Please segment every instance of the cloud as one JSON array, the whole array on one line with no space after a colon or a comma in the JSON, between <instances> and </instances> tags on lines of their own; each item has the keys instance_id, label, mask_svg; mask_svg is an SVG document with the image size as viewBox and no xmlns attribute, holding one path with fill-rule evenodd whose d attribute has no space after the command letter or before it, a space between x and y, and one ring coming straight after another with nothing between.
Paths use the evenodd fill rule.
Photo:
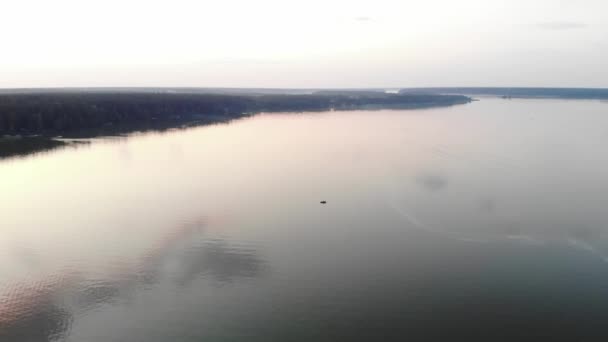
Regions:
<instances>
[{"instance_id":1,"label":"cloud","mask_svg":"<svg viewBox=\"0 0 608 342\"><path fill-rule=\"evenodd\" d=\"M541 29L550 30L560 30L581 29L587 27L586 23L581 22L561 21L550 21L546 22L542 22L537 24L536 26Z\"/></svg>"}]
</instances>

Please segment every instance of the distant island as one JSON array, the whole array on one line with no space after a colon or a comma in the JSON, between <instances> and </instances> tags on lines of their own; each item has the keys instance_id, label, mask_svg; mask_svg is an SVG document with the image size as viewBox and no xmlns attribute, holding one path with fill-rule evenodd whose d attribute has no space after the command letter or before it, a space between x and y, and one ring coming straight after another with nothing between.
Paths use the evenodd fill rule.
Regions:
<instances>
[{"instance_id":1,"label":"distant island","mask_svg":"<svg viewBox=\"0 0 608 342\"><path fill-rule=\"evenodd\" d=\"M472 98L462 95L422 94L393 94L380 91L316 91L310 94L264 93L242 92L238 94L209 93L169 91L89 90L79 91L75 90L49 91L0 91L0 158L62 146L65 142L53 138L62 137L85 138L106 135L113 135L146 130L159 130L187 125L199 125L223 122L262 112L303 112L337 110L422 108L463 104L470 102Z\"/></svg>"}]
</instances>

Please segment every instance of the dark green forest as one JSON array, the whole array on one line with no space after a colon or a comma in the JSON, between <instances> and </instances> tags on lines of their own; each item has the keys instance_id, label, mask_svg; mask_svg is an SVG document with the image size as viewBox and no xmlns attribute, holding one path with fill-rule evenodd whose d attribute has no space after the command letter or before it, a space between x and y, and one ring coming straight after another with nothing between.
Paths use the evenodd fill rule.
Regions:
<instances>
[{"instance_id":1,"label":"dark green forest","mask_svg":"<svg viewBox=\"0 0 608 342\"><path fill-rule=\"evenodd\" d=\"M67 143L62 141L38 136L34 137L0 137L0 158L4 158L24 155L45 151L68 145Z\"/></svg>"},{"instance_id":2,"label":"dark green forest","mask_svg":"<svg viewBox=\"0 0 608 342\"><path fill-rule=\"evenodd\" d=\"M401 108L443 106L470 102L469 97L458 95L391 94L364 92L360 93L346 92L319 93L307 95L231 95L209 94L167 93L140 93L126 92L109 93L73 92L55 93L0 94L0 135L35 135L56 136L61 135L92 136L114 132L124 132L171 127L186 123L208 123L221 122L260 112L293 112L360 109L371 108Z\"/></svg>"}]
</instances>

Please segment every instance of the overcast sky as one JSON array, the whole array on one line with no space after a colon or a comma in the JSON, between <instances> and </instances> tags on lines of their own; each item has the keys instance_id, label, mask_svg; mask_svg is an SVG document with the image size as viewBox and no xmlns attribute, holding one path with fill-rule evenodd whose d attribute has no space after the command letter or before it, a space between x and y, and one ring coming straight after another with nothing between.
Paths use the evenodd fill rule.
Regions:
<instances>
[{"instance_id":1,"label":"overcast sky","mask_svg":"<svg viewBox=\"0 0 608 342\"><path fill-rule=\"evenodd\" d=\"M555 86L608 87L608 1L604 0L353 0L343 1L321 0L294 1L286 0L52 0L2 0L0 8L0 87L115 86L284 87L397 87L420 86Z\"/></svg>"}]
</instances>

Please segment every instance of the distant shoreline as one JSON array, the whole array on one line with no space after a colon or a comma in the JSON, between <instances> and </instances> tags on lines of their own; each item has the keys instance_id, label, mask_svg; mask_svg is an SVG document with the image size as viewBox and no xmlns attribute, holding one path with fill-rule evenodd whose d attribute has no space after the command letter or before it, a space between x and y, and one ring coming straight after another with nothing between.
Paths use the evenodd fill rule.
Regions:
<instances>
[{"instance_id":1,"label":"distant shoreline","mask_svg":"<svg viewBox=\"0 0 608 342\"><path fill-rule=\"evenodd\" d=\"M429 88L404 88L399 91L400 94L446 94L476 96L493 96L505 98L552 99L568 99L591 100L608 100L608 88L556 88L534 87L431 87Z\"/></svg>"},{"instance_id":2,"label":"distant shoreline","mask_svg":"<svg viewBox=\"0 0 608 342\"><path fill-rule=\"evenodd\" d=\"M314 94L298 95L236 95L214 94L109 92L53 92L14 94L0 94L0 158L26 154L64 146L69 143L54 139L58 137L87 138L102 136L125 134L138 131L156 131L185 126L194 126L226 122L232 120L264 112L309 112L335 110L339 111L365 109L409 109L438 107L469 103L472 98L461 95L421 94L391 94L380 92L354 91L322 91Z\"/></svg>"},{"instance_id":3,"label":"distant shoreline","mask_svg":"<svg viewBox=\"0 0 608 342\"><path fill-rule=\"evenodd\" d=\"M496 87L472 87L381 87L359 88L263 88L211 87L60 87L38 88L0 88L0 95L47 94L77 93L88 94L109 94L113 93L132 94L183 94L216 95L256 96L265 95L311 95L323 93L367 93L436 94L451 94L473 96L479 95L498 96L510 96L514 98L554 98L577 99L608 99L608 88L576 87L520 87L516 86L508 87L504 86Z\"/></svg>"}]
</instances>

